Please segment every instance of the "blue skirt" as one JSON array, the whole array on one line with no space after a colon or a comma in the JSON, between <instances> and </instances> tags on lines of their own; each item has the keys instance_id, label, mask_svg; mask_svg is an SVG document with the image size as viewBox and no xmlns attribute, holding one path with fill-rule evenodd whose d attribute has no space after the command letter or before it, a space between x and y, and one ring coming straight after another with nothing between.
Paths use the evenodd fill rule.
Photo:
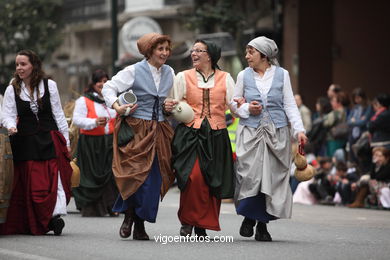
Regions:
<instances>
[{"instance_id":1,"label":"blue skirt","mask_svg":"<svg viewBox=\"0 0 390 260\"><path fill-rule=\"evenodd\" d=\"M263 193L259 193L258 195L240 200L238 205L236 209L237 214L241 215L247 218L254 220L256 220L263 223L267 223L272 220L276 220L278 218L266 212L265 196Z\"/></svg>"},{"instance_id":2,"label":"blue skirt","mask_svg":"<svg viewBox=\"0 0 390 260\"><path fill-rule=\"evenodd\" d=\"M147 177L145 181L135 193L127 199L125 200L122 199L121 195L119 195L114 205L112 210L115 212L125 212L129 207L133 207L137 216L142 219L147 221L151 223L155 223L160 199L160 190L162 182L157 155L153 162L151 170Z\"/></svg>"}]
</instances>

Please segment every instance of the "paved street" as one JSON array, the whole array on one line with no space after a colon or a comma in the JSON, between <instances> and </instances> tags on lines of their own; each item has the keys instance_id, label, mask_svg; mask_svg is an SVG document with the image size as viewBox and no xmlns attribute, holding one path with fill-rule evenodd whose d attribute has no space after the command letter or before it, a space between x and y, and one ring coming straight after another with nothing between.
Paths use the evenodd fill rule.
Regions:
<instances>
[{"instance_id":1,"label":"paved street","mask_svg":"<svg viewBox=\"0 0 390 260\"><path fill-rule=\"evenodd\" d=\"M258 242L251 238L244 238L239 236L238 231L242 218L235 214L234 207L232 203L223 203L221 213L221 232L208 232L210 237L219 236L233 236L234 241L224 243L215 241L205 242L155 242L154 235L162 239L178 235L179 225L176 213L178 208L179 194L177 189L173 188L168 193L161 205L156 224L146 224L146 228L151 240L146 242L121 239L117 233L122 220L122 215L118 218L82 218L75 209L73 201L69 205L69 215L65 217L66 225L62 236L58 237L51 235L33 237L24 235L0 237L0 259L131 259L264 259L385 259L389 259L390 253L390 211L359 209L350 209L342 207L294 205L293 218L289 220L279 220L271 223L268 228L274 240L270 243Z\"/></svg>"}]
</instances>

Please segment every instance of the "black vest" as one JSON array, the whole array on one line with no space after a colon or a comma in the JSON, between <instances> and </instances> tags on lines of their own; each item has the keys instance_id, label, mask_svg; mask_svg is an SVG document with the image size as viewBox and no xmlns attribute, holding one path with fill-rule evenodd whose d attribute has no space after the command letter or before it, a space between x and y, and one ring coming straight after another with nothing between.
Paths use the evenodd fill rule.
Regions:
<instances>
[{"instance_id":1,"label":"black vest","mask_svg":"<svg viewBox=\"0 0 390 260\"><path fill-rule=\"evenodd\" d=\"M16 109L17 107L18 120L17 127L18 133L10 137L10 138L14 161L39 160L48 160L56 157L55 150L50 131L54 130L58 130L58 128L52 114L49 89L48 88L48 80L43 78L44 84L44 94L41 100L37 116L30 110L30 101L23 101L16 92L14 87Z\"/></svg>"}]
</instances>

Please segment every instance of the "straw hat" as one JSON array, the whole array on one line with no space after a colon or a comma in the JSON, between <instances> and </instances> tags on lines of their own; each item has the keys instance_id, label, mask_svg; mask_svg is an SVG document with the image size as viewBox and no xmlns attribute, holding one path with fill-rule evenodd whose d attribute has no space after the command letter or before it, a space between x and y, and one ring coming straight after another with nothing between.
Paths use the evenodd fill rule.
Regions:
<instances>
[{"instance_id":1,"label":"straw hat","mask_svg":"<svg viewBox=\"0 0 390 260\"><path fill-rule=\"evenodd\" d=\"M173 108L172 113L175 119L180 122L187 123L191 122L194 118L194 112L191 106L186 103L187 102L181 101L179 103L175 105L174 110Z\"/></svg>"}]
</instances>

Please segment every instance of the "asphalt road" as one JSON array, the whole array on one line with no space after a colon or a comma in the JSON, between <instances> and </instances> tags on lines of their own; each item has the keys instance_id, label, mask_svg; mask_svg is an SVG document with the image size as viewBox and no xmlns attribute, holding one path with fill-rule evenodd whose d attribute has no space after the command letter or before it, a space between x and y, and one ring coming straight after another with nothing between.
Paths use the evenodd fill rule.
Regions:
<instances>
[{"instance_id":1,"label":"asphalt road","mask_svg":"<svg viewBox=\"0 0 390 260\"><path fill-rule=\"evenodd\" d=\"M161 203L156 224L145 224L151 241L134 241L130 239L121 239L118 234L119 227L122 221L122 217L84 218L78 213L72 200L68 208L69 213L65 218L66 225L61 236L48 235L42 236L15 235L9 236L0 236L0 259L124 259L186 259L311 259L390 259L390 211L359 209L352 209L334 206L307 206L294 204L292 219L274 221L269 224L269 231L273 238L274 242L258 242L251 238L241 237L238 233L242 218L236 215L233 204L229 203L222 203L220 220L222 231L218 232L207 232L212 239L208 242L196 242L189 240L177 241L180 224L177 218L177 213L179 198L179 191L173 187Z\"/></svg>"}]
</instances>

